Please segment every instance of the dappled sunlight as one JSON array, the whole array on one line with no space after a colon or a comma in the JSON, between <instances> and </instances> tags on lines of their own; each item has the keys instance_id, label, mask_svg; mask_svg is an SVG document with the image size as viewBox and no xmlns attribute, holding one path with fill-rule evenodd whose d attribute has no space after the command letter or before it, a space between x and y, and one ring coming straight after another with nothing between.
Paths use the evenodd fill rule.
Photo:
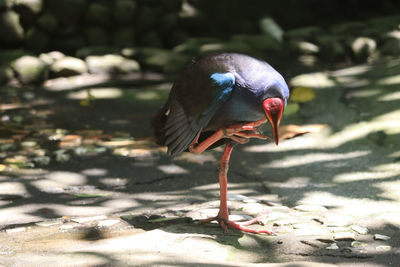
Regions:
<instances>
[{"instance_id":1,"label":"dappled sunlight","mask_svg":"<svg viewBox=\"0 0 400 267\"><path fill-rule=\"evenodd\" d=\"M330 78L328 74L324 72L317 72L315 73L303 74L293 77L289 82L291 86L299 86L310 87L316 89L321 89L334 87L336 85L334 81Z\"/></svg>"},{"instance_id":2,"label":"dappled sunlight","mask_svg":"<svg viewBox=\"0 0 400 267\"><path fill-rule=\"evenodd\" d=\"M304 165L311 164L317 164L315 163L334 161L342 160L365 156L372 152L368 151L352 151L354 152L342 153L310 153L305 155L287 156L278 160L269 162L270 163L263 164L259 167L266 168L287 168Z\"/></svg>"},{"instance_id":3,"label":"dappled sunlight","mask_svg":"<svg viewBox=\"0 0 400 267\"><path fill-rule=\"evenodd\" d=\"M77 100L83 100L91 97L95 99L107 99L120 98L123 94L122 89L120 88L105 87L103 88L89 88L82 90L68 93L66 98Z\"/></svg>"},{"instance_id":4,"label":"dappled sunlight","mask_svg":"<svg viewBox=\"0 0 400 267\"><path fill-rule=\"evenodd\" d=\"M376 83L379 85L400 85L400 75L394 75L392 76L386 77L378 80Z\"/></svg>"},{"instance_id":5,"label":"dappled sunlight","mask_svg":"<svg viewBox=\"0 0 400 267\"><path fill-rule=\"evenodd\" d=\"M372 181L394 177L400 175L400 171L375 172L361 171L359 172L349 173L345 173L335 176L332 181L338 183L342 183L355 182L365 180L374 180Z\"/></svg>"}]
</instances>

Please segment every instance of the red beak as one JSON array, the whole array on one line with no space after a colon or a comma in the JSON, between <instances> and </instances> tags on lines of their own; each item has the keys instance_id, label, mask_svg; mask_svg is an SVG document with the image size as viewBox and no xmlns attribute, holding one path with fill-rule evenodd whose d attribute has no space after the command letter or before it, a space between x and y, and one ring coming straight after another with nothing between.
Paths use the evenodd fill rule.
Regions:
<instances>
[{"instance_id":1,"label":"red beak","mask_svg":"<svg viewBox=\"0 0 400 267\"><path fill-rule=\"evenodd\" d=\"M271 125L273 131L273 135L276 146L279 142L279 125L282 115L284 107L284 102L281 98L275 97L273 98L269 98L264 100L263 103L263 107L266 114L267 118Z\"/></svg>"}]
</instances>

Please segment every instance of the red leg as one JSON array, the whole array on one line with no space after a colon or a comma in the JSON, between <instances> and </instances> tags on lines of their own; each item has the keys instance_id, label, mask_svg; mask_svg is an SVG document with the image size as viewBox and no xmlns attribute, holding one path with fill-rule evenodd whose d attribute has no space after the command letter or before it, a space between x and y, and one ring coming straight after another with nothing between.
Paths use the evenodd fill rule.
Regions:
<instances>
[{"instance_id":1,"label":"red leg","mask_svg":"<svg viewBox=\"0 0 400 267\"><path fill-rule=\"evenodd\" d=\"M246 222L237 223L229 220L229 213L227 203L227 175L229 167L229 161L232 150L234 145L227 143L219 164L219 173L220 195L220 207L219 212L217 216L202 221L203 223L208 222L215 220L218 221L222 228L224 229L225 233L228 232L228 227L238 229L245 232L254 233L265 233L270 235L274 234L267 230L259 230L246 227L248 225L254 224L259 221L259 217Z\"/></svg>"}]
</instances>

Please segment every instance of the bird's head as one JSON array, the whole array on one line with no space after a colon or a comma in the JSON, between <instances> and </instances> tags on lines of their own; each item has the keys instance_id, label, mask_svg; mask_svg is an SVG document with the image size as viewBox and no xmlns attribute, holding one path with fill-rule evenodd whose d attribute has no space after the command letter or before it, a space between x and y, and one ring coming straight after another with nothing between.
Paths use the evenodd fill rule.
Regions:
<instances>
[{"instance_id":1,"label":"bird's head","mask_svg":"<svg viewBox=\"0 0 400 267\"><path fill-rule=\"evenodd\" d=\"M262 103L264 111L273 131L273 136L276 146L279 142L279 124L285 107L289 96L289 91L287 86L284 81L269 88L265 92Z\"/></svg>"}]
</instances>

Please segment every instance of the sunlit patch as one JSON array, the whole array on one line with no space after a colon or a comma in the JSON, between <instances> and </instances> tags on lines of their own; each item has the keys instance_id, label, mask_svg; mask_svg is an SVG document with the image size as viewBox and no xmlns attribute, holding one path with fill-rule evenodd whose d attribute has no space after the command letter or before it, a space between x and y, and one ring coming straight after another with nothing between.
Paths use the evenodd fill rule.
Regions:
<instances>
[{"instance_id":1,"label":"sunlit patch","mask_svg":"<svg viewBox=\"0 0 400 267\"><path fill-rule=\"evenodd\" d=\"M154 91L144 91L142 92L137 92L136 94L136 98L140 100L150 100L158 98L158 93Z\"/></svg>"},{"instance_id":2,"label":"sunlit patch","mask_svg":"<svg viewBox=\"0 0 400 267\"><path fill-rule=\"evenodd\" d=\"M291 87L292 86L304 87L317 88L321 88L319 89L325 88L332 87L336 85L334 81L327 74L323 72L316 72L318 73L303 74L296 76L290 80Z\"/></svg>"},{"instance_id":3,"label":"sunlit patch","mask_svg":"<svg viewBox=\"0 0 400 267\"><path fill-rule=\"evenodd\" d=\"M86 169L80 172L83 173L81 174L92 176L102 176L107 174L107 170L105 169L97 168L93 168L91 169Z\"/></svg>"},{"instance_id":4,"label":"sunlit patch","mask_svg":"<svg viewBox=\"0 0 400 267\"><path fill-rule=\"evenodd\" d=\"M93 88L81 90L75 92L71 92L67 94L67 98L76 100L80 100L87 99L88 97L88 92L90 92L90 94L93 98L98 99L111 99L120 98L123 94L121 89L117 88L106 87L104 88Z\"/></svg>"},{"instance_id":5,"label":"sunlit patch","mask_svg":"<svg viewBox=\"0 0 400 267\"><path fill-rule=\"evenodd\" d=\"M368 89L364 90L359 90L351 92L348 95L347 93L347 97L352 98L357 98L370 97L378 95L381 93L382 93L382 91L378 89Z\"/></svg>"},{"instance_id":6,"label":"sunlit patch","mask_svg":"<svg viewBox=\"0 0 400 267\"><path fill-rule=\"evenodd\" d=\"M338 70L333 72L332 73L333 76L352 76L359 75L363 74L367 72L371 69L371 66L369 65L357 65L359 66L355 66Z\"/></svg>"},{"instance_id":7,"label":"sunlit patch","mask_svg":"<svg viewBox=\"0 0 400 267\"><path fill-rule=\"evenodd\" d=\"M71 185L80 185L84 184L88 181L87 180L85 176L78 173L63 171L55 171L57 172L52 172L46 175L46 178L50 180L58 182L62 184Z\"/></svg>"},{"instance_id":8,"label":"sunlit patch","mask_svg":"<svg viewBox=\"0 0 400 267\"><path fill-rule=\"evenodd\" d=\"M377 84L382 85L393 85L400 84L400 75L395 75L391 76L388 77L384 78L383 78L377 81Z\"/></svg>"},{"instance_id":9,"label":"sunlit patch","mask_svg":"<svg viewBox=\"0 0 400 267\"><path fill-rule=\"evenodd\" d=\"M396 92L389 93L382 96L377 99L379 101L385 102L387 101L391 101L400 100L400 91L396 91Z\"/></svg>"},{"instance_id":10,"label":"sunlit patch","mask_svg":"<svg viewBox=\"0 0 400 267\"><path fill-rule=\"evenodd\" d=\"M185 174L189 173L188 170L185 169L177 165L172 164L170 165L161 165L156 167L161 171L166 174Z\"/></svg>"},{"instance_id":11,"label":"sunlit patch","mask_svg":"<svg viewBox=\"0 0 400 267\"><path fill-rule=\"evenodd\" d=\"M284 188L289 189L305 188L309 186L310 178L308 177L292 177L286 181L284 182L286 183L278 182L268 182L268 187Z\"/></svg>"},{"instance_id":12,"label":"sunlit patch","mask_svg":"<svg viewBox=\"0 0 400 267\"><path fill-rule=\"evenodd\" d=\"M383 179L387 178L394 177L400 174L400 170L397 170L393 171L376 171L378 172L370 171L365 171L346 173L340 174L336 176L333 178L333 182L341 183L345 183L358 181L367 180L374 180Z\"/></svg>"},{"instance_id":13,"label":"sunlit patch","mask_svg":"<svg viewBox=\"0 0 400 267\"><path fill-rule=\"evenodd\" d=\"M102 178L99 180L100 182L108 187L115 187L124 186L128 184L128 179L124 178L120 178L116 177L117 178L112 177L108 177L106 178Z\"/></svg>"},{"instance_id":14,"label":"sunlit patch","mask_svg":"<svg viewBox=\"0 0 400 267\"><path fill-rule=\"evenodd\" d=\"M108 207L114 209L123 209L130 208L138 206L138 202L136 200L132 199L128 199L124 198L126 199L114 199L105 201L103 204L104 207Z\"/></svg>"},{"instance_id":15,"label":"sunlit patch","mask_svg":"<svg viewBox=\"0 0 400 267\"><path fill-rule=\"evenodd\" d=\"M360 157L367 155L371 152L368 151L355 151L347 153L312 153L305 155L289 156L283 159L273 161L269 163L261 165L261 167L268 168L286 168L304 165L309 164L313 164L323 162L342 160Z\"/></svg>"}]
</instances>

